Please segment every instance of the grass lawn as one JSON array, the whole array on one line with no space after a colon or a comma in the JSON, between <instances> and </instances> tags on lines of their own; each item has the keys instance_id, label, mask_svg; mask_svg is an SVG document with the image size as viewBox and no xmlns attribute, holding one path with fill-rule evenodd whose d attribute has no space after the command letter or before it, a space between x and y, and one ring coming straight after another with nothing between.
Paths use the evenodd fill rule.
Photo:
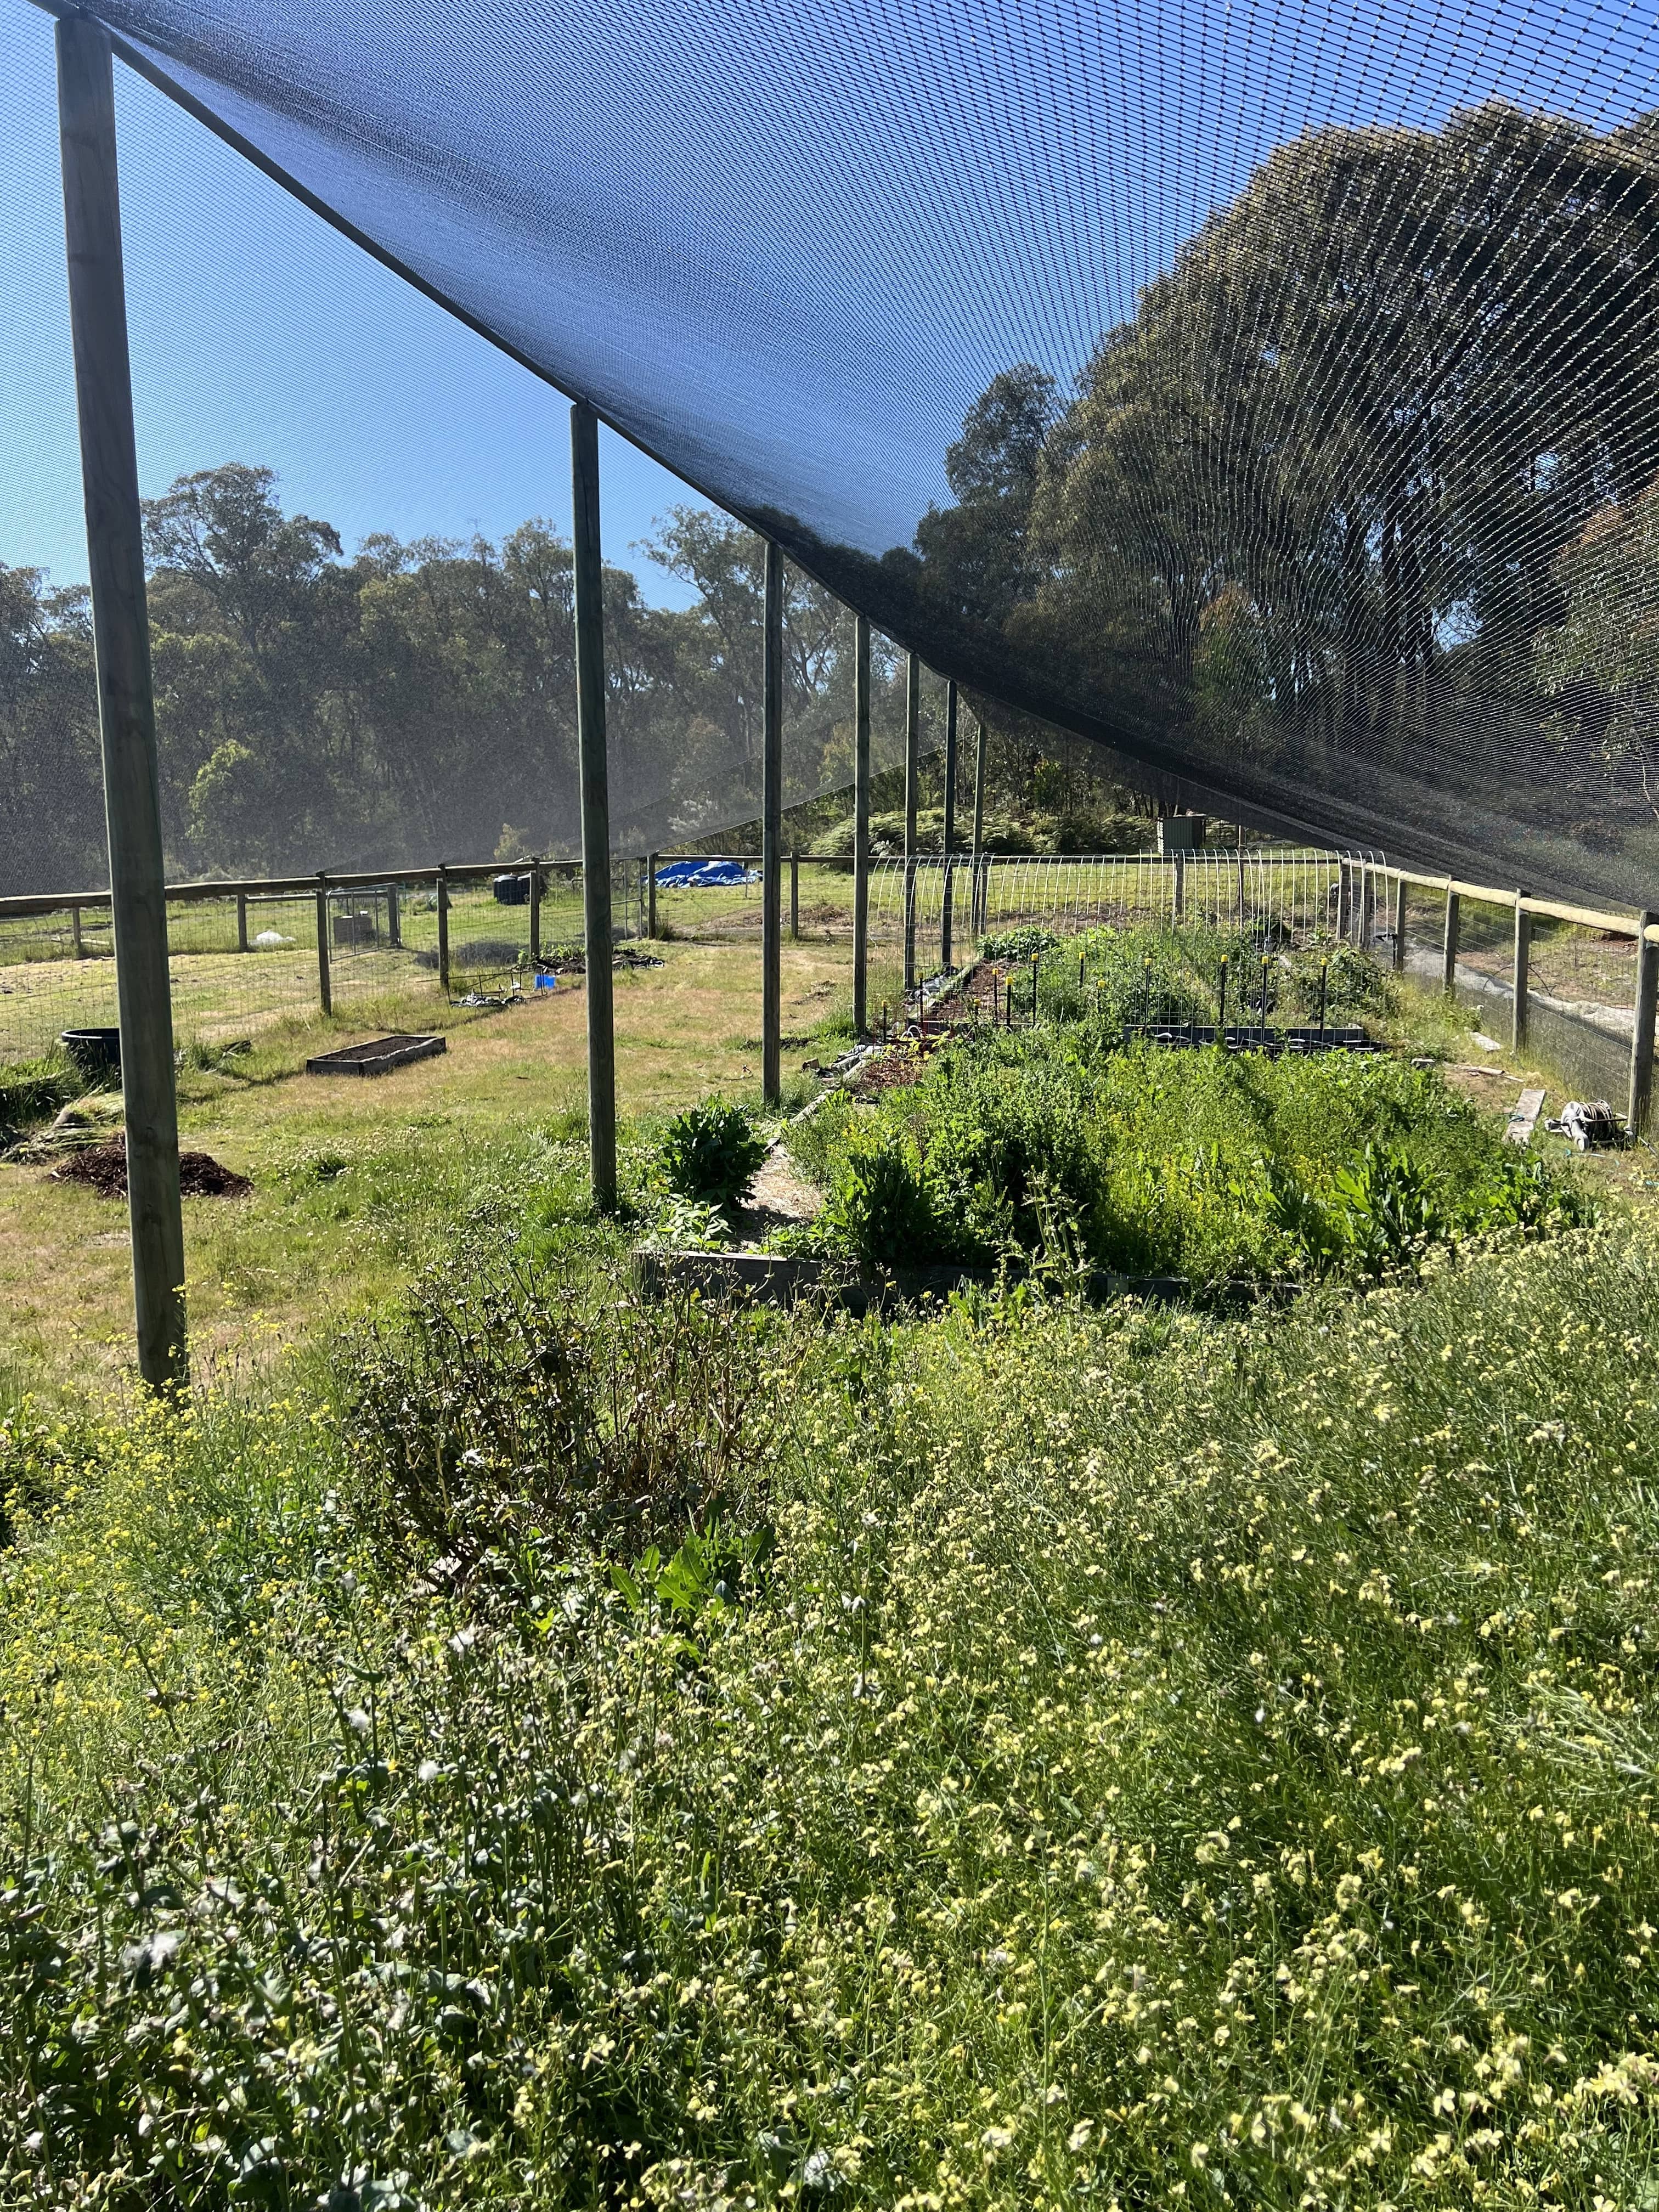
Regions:
<instances>
[{"instance_id":1,"label":"grass lawn","mask_svg":"<svg viewBox=\"0 0 1659 2212\"><path fill-rule=\"evenodd\" d=\"M270 1028L231 1073L181 1072L181 1142L253 1178L251 1199L185 1200L188 1291L196 1359L207 1364L294 1337L312 1323L386 1293L446 1243L469 1209L547 1175L553 1146L579 1169L586 1128L585 994L579 982L495 1014L451 1010L446 1054L374 1080L310 1078L299 1072L307 1055L386 1028L433 1025L445 1018L434 998L348 1008L331 1023L288 1020ZM131 1282L125 1207L30 1166L0 1164L0 1357L14 1386L84 1387L91 1377L123 1371L130 1356ZM661 969L619 969L615 976L619 1109L628 1122L649 1120L716 1091L757 1101L759 1078L759 946L660 945ZM784 1023L796 1073L817 1030L847 1018L851 948L840 939L784 945Z\"/></svg>"}]
</instances>

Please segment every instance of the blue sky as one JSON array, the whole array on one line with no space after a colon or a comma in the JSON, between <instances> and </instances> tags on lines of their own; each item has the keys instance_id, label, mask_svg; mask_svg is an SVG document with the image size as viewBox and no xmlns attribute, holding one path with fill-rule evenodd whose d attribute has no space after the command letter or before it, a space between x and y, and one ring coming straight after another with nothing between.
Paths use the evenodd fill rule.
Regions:
<instances>
[{"instance_id":1,"label":"blue sky","mask_svg":"<svg viewBox=\"0 0 1659 2212\"><path fill-rule=\"evenodd\" d=\"M569 528L568 407L561 397L329 228L171 102L117 64L124 223L142 489L153 495L179 474L235 458L276 468L286 504L335 523L349 548L371 530L401 535L499 535L533 514ZM0 0L0 562L47 567L57 581L84 580L86 561L65 290L52 21L26 0ZM670 506L697 495L629 445L605 432L601 460L605 554L635 568L649 598L681 605L683 587L628 550Z\"/></svg>"}]
</instances>

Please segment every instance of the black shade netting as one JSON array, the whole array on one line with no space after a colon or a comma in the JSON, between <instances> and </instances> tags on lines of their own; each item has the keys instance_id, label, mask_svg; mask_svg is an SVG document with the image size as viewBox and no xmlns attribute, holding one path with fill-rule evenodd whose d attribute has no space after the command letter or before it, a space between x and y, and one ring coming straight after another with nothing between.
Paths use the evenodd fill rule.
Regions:
<instances>
[{"instance_id":1,"label":"black shade netting","mask_svg":"<svg viewBox=\"0 0 1659 2212\"><path fill-rule=\"evenodd\" d=\"M811 574L993 706L1027 711L1097 740L1175 795L1498 880L1645 902L1659 872L1659 55L1651 2L1449 11L1431 4L934 5L875 0L641 10L599 0L142 1L99 11L137 59L441 298L736 514L775 534ZM644 824L654 766L620 735L613 787Z\"/></svg>"}]
</instances>

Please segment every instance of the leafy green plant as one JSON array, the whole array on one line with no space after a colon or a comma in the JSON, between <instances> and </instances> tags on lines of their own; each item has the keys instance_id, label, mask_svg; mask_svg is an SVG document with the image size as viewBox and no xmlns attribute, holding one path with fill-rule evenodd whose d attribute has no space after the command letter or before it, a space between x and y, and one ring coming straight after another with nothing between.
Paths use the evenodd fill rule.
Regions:
<instances>
[{"instance_id":1,"label":"leafy green plant","mask_svg":"<svg viewBox=\"0 0 1659 2212\"><path fill-rule=\"evenodd\" d=\"M987 934L981 941L981 952L985 957L1000 960L1028 961L1058 946L1060 941L1054 933L1036 925L1024 925Z\"/></svg>"},{"instance_id":2,"label":"leafy green plant","mask_svg":"<svg viewBox=\"0 0 1659 2212\"><path fill-rule=\"evenodd\" d=\"M1340 1225L1293 1170L1277 1160L1263 1163L1267 1188L1267 1217L1271 1227L1290 1243L1296 1261L1316 1273L1325 1273L1340 1262L1346 1243Z\"/></svg>"},{"instance_id":3,"label":"leafy green plant","mask_svg":"<svg viewBox=\"0 0 1659 2212\"><path fill-rule=\"evenodd\" d=\"M641 1241L647 1249L662 1250L706 1250L720 1249L731 1243L732 1228L723 1208L708 1201L688 1199L671 1192Z\"/></svg>"},{"instance_id":4,"label":"leafy green plant","mask_svg":"<svg viewBox=\"0 0 1659 2212\"><path fill-rule=\"evenodd\" d=\"M913 1139L902 1130L890 1128L852 1146L838 1161L827 1214L832 1229L859 1259L879 1266L916 1264L939 1256L939 1228Z\"/></svg>"},{"instance_id":5,"label":"leafy green plant","mask_svg":"<svg viewBox=\"0 0 1659 2212\"><path fill-rule=\"evenodd\" d=\"M1484 1231L1512 1226L1530 1229L1587 1226L1597 1220L1599 1211L1593 1199L1576 1181L1553 1168L1542 1155L1506 1146L1490 1165L1464 1201L1464 1219L1472 1229Z\"/></svg>"},{"instance_id":6,"label":"leafy green plant","mask_svg":"<svg viewBox=\"0 0 1659 2212\"><path fill-rule=\"evenodd\" d=\"M715 1519L706 1530L690 1530L675 1552L665 1558L659 1547L653 1544L628 1567L613 1563L609 1570L612 1584L632 1611L642 1615L656 1613L684 1632L719 1625L729 1619L744 1595L754 1589L776 1541L774 1530L766 1523L744 1530L732 1530Z\"/></svg>"},{"instance_id":7,"label":"leafy green plant","mask_svg":"<svg viewBox=\"0 0 1659 2212\"><path fill-rule=\"evenodd\" d=\"M668 1125L659 1148L659 1167L670 1188L686 1198L729 1209L738 1201L766 1157L768 1146L746 1110L734 1103L714 1098L682 1111Z\"/></svg>"},{"instance_id":8,"label":"leafy green plant","mask_svg":"<svg viewBox=\"0 0 1659 2212\"><path fill-rule=\"evenodd\" d=\"M1303 1020L1316 1020L1322 1000L1322 976L1327 1024L1334 1026L1388 1012L1392 991L1388 975L1374 959L1346 941L1308 945L1287 956L1285 979L1289 1000Z\"/></svg>"},{"instance_id":9,"label":"leafy green plant","mask_svg":"<svg viewBox=\"0 0 1659 2212\"><path fill-rule=\"evenodd\" d=\"M1368 1144L1358 1164L1338 1167L1334 1178L1345 1240L1362 1270L1376 1279L1389 1269L1420 1257L1429 1246L1445 1237L1447 1218L1424 1169L1401 1148Z\"/></svg>"}]
</instances>

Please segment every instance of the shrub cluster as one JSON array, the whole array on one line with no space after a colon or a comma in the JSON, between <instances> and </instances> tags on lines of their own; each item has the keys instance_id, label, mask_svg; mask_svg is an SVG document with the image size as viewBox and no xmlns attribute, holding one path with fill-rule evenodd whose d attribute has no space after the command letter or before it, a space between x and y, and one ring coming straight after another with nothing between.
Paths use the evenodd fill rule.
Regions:
<instances>
[{"instance_id":1,"label":"shrub cluster","mask_svg":"<svg viewBox=\"0 0 1659 2212\"><path fill-rule=\"evenodd\" d=\"M550 1541L592 1550L639 1546L663 1533L706 1527L749 1494L779 1419L780 1337L754 1316L732 1316L682 1293L647 1306L632 1294L601 1296L575 1274L529 1266L509 1249L449 1261L423 1281L398 1319L372 1329L351 1350L346 1427L360 1478L356 1489L361 1526L416 1560L440 1554L464 1571L487 1552Z\"/></svg>"},{"instance_id":2,"label":"shrub cluster","mask_svg":"<svg viewBox=\"0 0 1659 2212\"><path fill-rule=\"evenodd\" d=\"M683 1198L728 1211L739 1201L764 1159L769 1147L747 1112L738 1105L715 1097L682 1111L667 1124L659 1151L659 1170L669 1189Z\"/></svg>"}]
</instances>

